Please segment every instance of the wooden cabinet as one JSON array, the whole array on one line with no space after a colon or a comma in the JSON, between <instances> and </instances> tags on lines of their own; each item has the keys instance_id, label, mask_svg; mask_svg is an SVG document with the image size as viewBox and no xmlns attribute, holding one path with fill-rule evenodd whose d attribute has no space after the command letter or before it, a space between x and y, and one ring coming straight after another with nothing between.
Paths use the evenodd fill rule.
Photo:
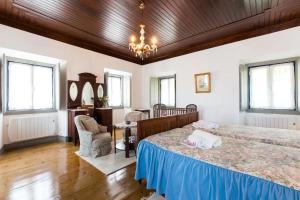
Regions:
<instances>
[{"instance_id":1,"label":"wooden cabinet","mask_svg":"<svg viewBox=\"0 0 300 200\"><path fill-rule=\"evenodd\" d=\"M76 126L74 122L74 117L78 115L89 115L89 109L69 109L68 112L68 135L69 141L72 141L75 146L78 143L79 139L79 138Z\"/></svg>"},{"instance_id":2,"label":"wooden cabinet","mask_svg":"<svg viewBox=\"0 0 300 200\"><path fill-rule=\"evenodd\" d=\"M98 123L104 126L107 126L109 132L112 134L113 124L113 113L112 108L95 108L94 115Z\"/></svg>"}]
</instances>

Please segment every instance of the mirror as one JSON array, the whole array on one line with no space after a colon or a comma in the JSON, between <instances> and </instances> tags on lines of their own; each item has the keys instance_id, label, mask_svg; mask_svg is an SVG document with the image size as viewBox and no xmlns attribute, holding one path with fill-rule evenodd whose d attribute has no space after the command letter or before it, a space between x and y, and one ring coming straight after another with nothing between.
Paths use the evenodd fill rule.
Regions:
<instances>
[{"instance_id":1,"label":"mirror","mask_svg":"<svg viewBox=\"0 0 300 200\"><path fill-rule=\"evenodd\" d=\"M76 100L78 94L78 90L77 86L75 82L73 82L70 86L69 93L71 100L74 101Z\"/></svg>"},{"instance_id":2,"label":"mirror","mask_svg":"<svg viewBox=\"0 0 300 200\"><path fill-rule=\"evenodd\" d=\"M103 96L103 88L101 84L98 86L97 93L98 98L104 97Z\"/></svg>"},{"instance_id":3,"label":"mirror","mask_svg":"<svg viewBox=\"0 0 300 200\"><path fill-rule=\"evenodd\" d=\"M90 82L86 82L83 88L82 93L82 105L94 105L94 94L92 86Z\"/></svg>"}]
</instances>

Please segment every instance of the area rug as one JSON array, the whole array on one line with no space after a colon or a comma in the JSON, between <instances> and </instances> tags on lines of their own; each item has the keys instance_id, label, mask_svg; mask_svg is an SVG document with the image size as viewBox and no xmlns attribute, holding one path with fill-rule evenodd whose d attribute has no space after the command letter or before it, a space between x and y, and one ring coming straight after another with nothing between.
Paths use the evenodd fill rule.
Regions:
<instances>
[{"instance_id":1,"label":"area rug","mask_svg":"<svg viewBox=\"0 0 300 200\"><path fill-rule=\"evenodd\" d=\"M165 200L165 198L161 196L156 194L157 193L153 193L151 194L147 197L142 197L141 200Z\"/></svg>"},{"instance_id":2,"label":"area rug","mask_svg":"<svg viewBox=\"0 0 300 200\"><path fill-rule=\"evenodd\" d=\"M125 158L125 152L123 151L118 152L115 154L116 153L112 153L108 155L96 158L80 156L79 151L76 151L75 154L77 155L81 158L86 161L93 166L106 175L108 175L113 173L131 164L136 162L136 158L134 154L134 152L130 152L130 156L129 158Z\"/></svg>"}]
</instances>

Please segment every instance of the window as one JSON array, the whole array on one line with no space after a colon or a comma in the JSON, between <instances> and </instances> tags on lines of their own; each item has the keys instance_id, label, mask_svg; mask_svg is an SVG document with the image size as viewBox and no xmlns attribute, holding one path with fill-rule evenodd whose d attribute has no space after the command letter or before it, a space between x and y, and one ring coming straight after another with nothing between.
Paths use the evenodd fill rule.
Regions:
<instances>
[{"instance_id":1,"label":"window","mask_svg":"<svg viewBox=\"0 0 300 200\"><path fill-rule=\"evenodd\" d=\"M107 79L108 93L109 101L109 105L113 107L122 107L122 78L121 76L113 75L108 75Z\"/></svg>"},{"instance_id":2,"label":"window","mask_svg":"<svg viewBox=\"0 0 300 200\"><path fill-rule=\"evenodd\" d=\"M170 107L175 107L175 76L170 76L172 77L163 77L159 78L160 86L160 103Z\"/></svg>"},{"instance_id":3,"label":"window","mask_svg":"<svg viewBox=\"0 0 300 200\"><path fill-rule=\"evenodd\" d=\"M175 107L176 105L176 75L170 75L172 76L155 77L151 77L150 80L150 106L160 103L160 104L164 104L169 107Z\"/></svg>"},{"instance_id":4,"label":"window","mask_svg":"<svg viewBox=\"0 0 300 200\"><path fill-rule=\"evenodd\" d=\"M7 88L7 100L6 111L23 111L46 110L51 110L55 109L54 94L54 71L53 67L38 65L28 61L22 60L22 62L16 61L8 60L7 65L7 71L6 80Z\"/></svg>"},{"instance_id":5,"label":"window","mask_svg":"<svg viewBox=\"0 0 300 200\"><path fill-rule=\"evenodd\" d=\"M249 68L250 88L250 108L257 109L282 109L295 110L295 85L294 62L289 62L291 63L286 63L255 67Z\"/></svg>"},{"instance_id":6,"label":"window","mask_svg":"<svg viewBox=\"0 0 300 200\"><path fill-rule=\"evenodd\" d=\"M109 72L105 74L107 86L107 91L109 102L109 106L114 107L130 107L131 105L131 98L130 100L131 92L131 76L126 73Z\"/></svg>"},{"instance_id":7,"label":"window","mask_svg":"<svg viewBox=\"0 0 300 200\"><path fill-rule=\"evenodd\" d=\"M256 112L289 113L296 112L298 111L297 104L298 106L297 75L298 72L297 67L297 59L283 59L285 60L267 62L256 64L245 65L240 68L240 96L241 110Z\"/></svg>"}]
</instances>

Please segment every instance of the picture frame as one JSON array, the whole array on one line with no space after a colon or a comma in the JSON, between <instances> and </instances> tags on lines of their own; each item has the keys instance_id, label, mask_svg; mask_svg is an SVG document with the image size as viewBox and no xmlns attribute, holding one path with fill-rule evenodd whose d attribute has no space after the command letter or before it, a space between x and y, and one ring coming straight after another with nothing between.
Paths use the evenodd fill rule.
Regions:
<instances>
[{"instance_id":1,"label":"picture frame","mask_svg":"<svg viewBox=\"0 0 300 200\"><path fill-rule=\"evenodd\" d=\"M195 81L195 92L198 93L210 93L211 91L211 73L209 72L205 73L201 73L197 74L194 75Z\"/></svg>"}]
</instances>

